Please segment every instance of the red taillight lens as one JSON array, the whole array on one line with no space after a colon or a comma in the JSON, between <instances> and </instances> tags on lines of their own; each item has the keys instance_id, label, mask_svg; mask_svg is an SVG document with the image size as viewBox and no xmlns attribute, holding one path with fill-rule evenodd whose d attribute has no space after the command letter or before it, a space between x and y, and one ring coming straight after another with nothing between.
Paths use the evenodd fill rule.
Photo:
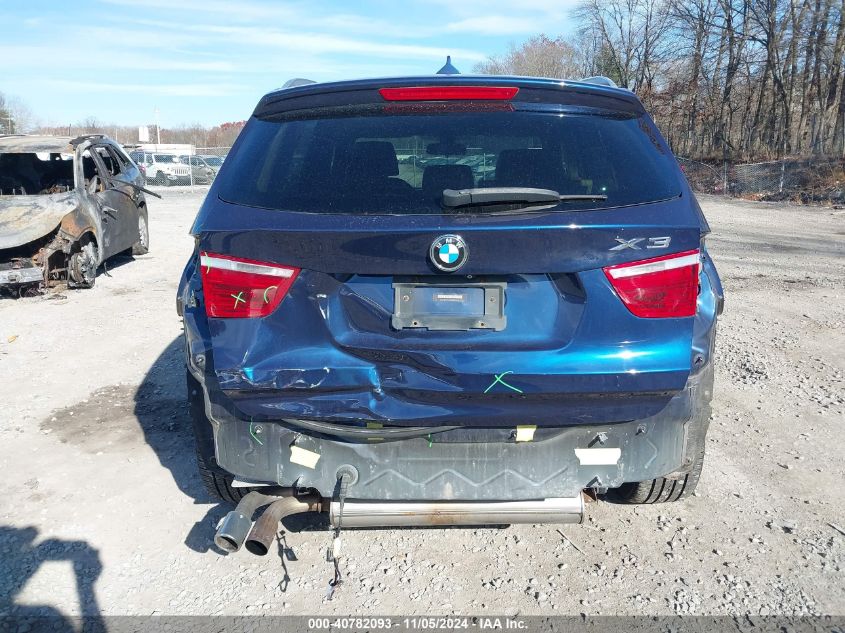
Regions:
<instances>
[{"instance_id":1,"label":"red taillight lens","mask_svg":"<svg viewBox=\"0 0 845 633\"><path fill-rule=\"evenodd\" d=\"M636 316L649 318L684 317L694 316L696 310L700 257L698 249L604 268L604 272L613 287L628 309Z\"/></svg>"},{"instance_id":2,"label":"red taillight lens","mask_svg":"<svg viewBox=\"0 0 845 633\"><path fill-rule=\"evenodd\" d=\"M210 253L202 252L200 256L201 274L206 314L211 317L228 318L250 318L267 316L275 310L287 293L300 271L298 268Z\"/></svg>"},{"instance_id":3,"label":"red taillight lens","mask_svg":"<svg viewBox=\"0 0 845 633\"><path fill-rule=\"evenodd\" d=\"M432 101L455 100L510 100L519 92L519 87L481 86L420 86L418 87L406 87L382 88L378 91L386 101Z\"/></svg>"}]
</instances>

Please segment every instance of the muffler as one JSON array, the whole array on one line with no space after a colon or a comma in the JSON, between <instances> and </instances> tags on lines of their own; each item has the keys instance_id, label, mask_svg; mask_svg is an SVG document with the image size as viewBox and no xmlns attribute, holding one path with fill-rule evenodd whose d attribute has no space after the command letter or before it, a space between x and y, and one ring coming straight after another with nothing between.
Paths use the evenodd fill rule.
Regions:
<instances>
[{"instance_id":1,"label":"muffler","mask_svg":"<svg viewBox=\"0 0 845 633\"><path fill-rule=\"evenodd\" d=\"M291 495L293 490L286 489L275 495L267 495L254 491L247 494L240 500L235 509L228 513L218 527L214 539L214 543L223 550L230 553L238 551L243 544L252 526L252 516L258 508L266 506Z\"/></svg>"},{"instance_id":2,"label":"muffler","mask_svg":"<svg viewBox=\"0 0 845 633\"><path fill-rule=\"evenodd\" d=\"M289 497L276 500L267 508L252 528L245 543L246 549L251 553L262 556L267 554L277 533L279 521L285 517L302 512L312 511L321 512L321 499L316 493L297 497Z\"/></svg>"},{"instance_id":3,"label":"muffler","mask_svg":"<svg viewBox=\"0 0 845 633\"><path fill-rule=\"evenodd\" d=\"M372 501L345 499L341 518L340 513L340 502L332 501L330 505L330 523L335 528L340 524L343 528L380 527L466 526L552 523L581 523L584 515L584 506L582 495L576 497L523 501L477 502L473 501L411 502Z\"/></svg>"}]
</instances>

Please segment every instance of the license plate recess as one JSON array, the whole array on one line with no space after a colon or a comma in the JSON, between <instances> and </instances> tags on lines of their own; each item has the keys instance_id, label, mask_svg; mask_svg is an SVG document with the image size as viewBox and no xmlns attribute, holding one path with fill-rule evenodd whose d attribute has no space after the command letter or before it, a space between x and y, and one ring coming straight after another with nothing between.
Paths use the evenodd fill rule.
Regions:
<instances>
[{"instance_id":1,"label":"license plate recess","mask_svg":"<svg viewBox=\"0 0 845 633\"><path fill-rule=\"evenodd\" d=\"M394 282L394 311L391 322L394 329L418 329L463 331L477 329L503 330L506 326L506 317L504 313L506 282L480 282L472 283L462 282L448 283L439 280L435 282Z\"/></svg>"}]
</instances>

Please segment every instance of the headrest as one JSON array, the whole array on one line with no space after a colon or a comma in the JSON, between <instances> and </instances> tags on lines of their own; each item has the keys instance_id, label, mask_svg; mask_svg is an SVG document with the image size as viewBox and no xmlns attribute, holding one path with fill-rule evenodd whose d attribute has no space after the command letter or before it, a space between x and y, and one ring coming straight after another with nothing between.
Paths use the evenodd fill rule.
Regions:
<instances>
[{"instance_id":1,"label":"headrest","mask_svg":"<svg viewBox=\"0 0 845 633\"><path fill-rule=\"evenodd\" d=\"M395 148L389 141L358 141L353 144L350 159L350 167L349 171L350 177L368 180L398 175L399 171Z\"/></svg>"}]
</instances>

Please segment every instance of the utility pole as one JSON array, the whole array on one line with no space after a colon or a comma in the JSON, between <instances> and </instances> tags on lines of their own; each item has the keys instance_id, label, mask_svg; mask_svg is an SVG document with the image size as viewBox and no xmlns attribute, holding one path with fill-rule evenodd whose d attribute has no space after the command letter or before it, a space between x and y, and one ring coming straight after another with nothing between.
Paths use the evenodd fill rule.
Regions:
<instances>
[{"instance_id":1,"label":"utility pole","mask_svg":"<svg viewBox=\"0 0 845 633\"><path fill-rule=\"evenodd\" d=\"M159 146L161 143L160 137L159 114L159 110L157 106L154 111L155 113L156 139L157 151Z\"/></svg>"}]
</instances>

